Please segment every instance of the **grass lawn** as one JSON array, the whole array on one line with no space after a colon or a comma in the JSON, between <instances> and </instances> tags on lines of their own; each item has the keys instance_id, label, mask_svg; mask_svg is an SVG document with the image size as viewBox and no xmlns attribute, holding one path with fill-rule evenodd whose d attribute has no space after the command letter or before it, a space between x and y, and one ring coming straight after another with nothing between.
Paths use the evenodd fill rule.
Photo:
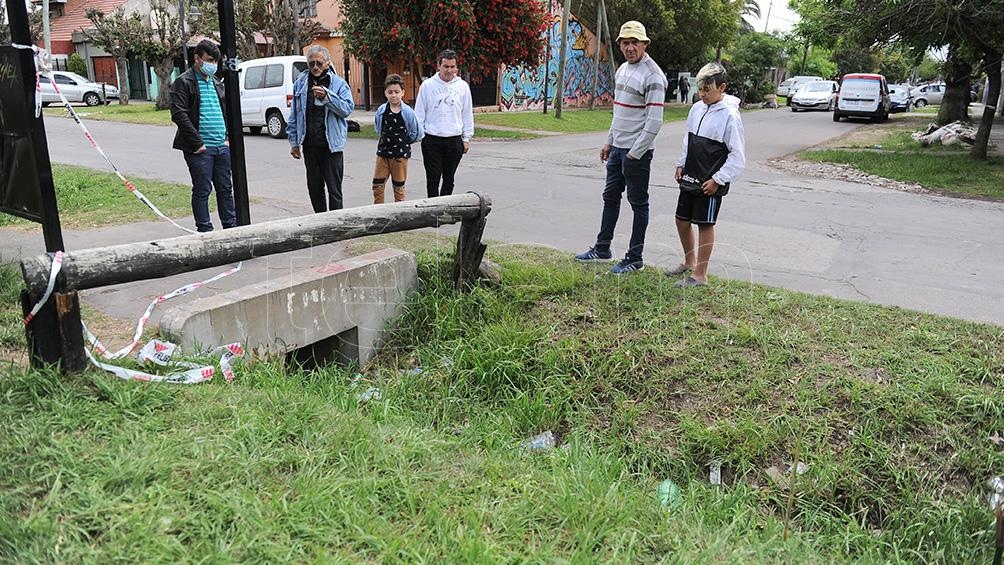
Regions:
<instances>
[{"instance_id":1,"label":"grass lawn","mask_svg":"<svg viewBox=\"0 0 1004 565\"><path fill-rule=\"evenodd\" d=\"M503 269L504 285L457 295L448 284L451 250L419 252L423 294L414 298L384 352L363 371L364 387L379 386L382 398L361 404L351 370L329 369L308 374L268 360L240 368L236 383L185 387L122 382L99 373L64 379L54 372L13 369L0 378L0 423L8 439L0 443L0 560L35 562L187 561L594 562L988 562L993 551L993 516L981 495L982 483L1004 469L1004 453L994 442L1004 427L1004 336L1001 329L897 309L818 297L716 278L709 289L682 291L658 271L613 278L547 250L489 247ZM518 444L541 430L555 431L560 448L528 454ZM656 499L657 484L666 478L680 486L680 498L667 509ZM766 469L807 463L805 474L769 479ZM721 462L723 487L708 486L708 465Z\"/></svg>"},{"instance_id":2,"label":"grass lawn","mask_svg":"<svg viewBox=\"0 0 1004 565\"><path fill-rule=\"evenodd\" d=\"M114 174L70 165L53 164L52 169L62 227L79 228L126 223L134 221L158 219L155 215L131 193ZM162 212L170 217L184 216L191 213L191 186L133 177L128 177ZM0 212L0 226L18 224L29 225L31 222ZM210 198L210 210L215 209L215 202Z\"/></svg>"},{"instance_id":3,"label":"grass lawn","mask_svg":"<svg viewBox=\"0 0 1004 565\"><path fill-rule=\"evenodd\" d=\"M519 112L481 113L475 114L475 125L495 125L542 131L550 131L566 133L578 133L604 131L609 130L612 110L608 108L593 110L565 110L560 120L554 117L553 112L546 114L539 112ZM664 110L664 122L679 121L685 120L689 111L690 106L667 106Z\"/></svg>"},{"instance_id":4,"label":"grass lawn","mask_svg":"<svg viewBox=\"0 0 1004 565\"><path fill-rule=\"evenodd\" d=\"M127 105L121 105L116 102L109 105L92 107L80 106L74 106L75 111L84 119L107 121L116 121L130 123L153 125L174 126L169 110L157 110L153 103L131 103ZM64 107L53 105L43 110L46 116L52 116L67 117L68 115Z\"/></svg>"}]
</instances>

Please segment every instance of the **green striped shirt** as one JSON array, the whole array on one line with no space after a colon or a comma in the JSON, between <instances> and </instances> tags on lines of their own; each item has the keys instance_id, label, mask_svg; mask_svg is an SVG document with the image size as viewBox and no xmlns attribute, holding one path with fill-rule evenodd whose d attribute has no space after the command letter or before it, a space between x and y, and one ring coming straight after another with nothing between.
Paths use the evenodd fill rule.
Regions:
<instances>
[{"instance_id":1,"label":"green striped shirt","mask_svg":"<svg viewBox=\"0 0 1004 565\"><path fill-rule=\"evenodd\" d=\"M200 71L195 72L199 89L200 100L199 113L199 133L206 147L218 147L224 145L227 133L219 98L212 77L205 77Z\"/></svg>"}]
</instances>

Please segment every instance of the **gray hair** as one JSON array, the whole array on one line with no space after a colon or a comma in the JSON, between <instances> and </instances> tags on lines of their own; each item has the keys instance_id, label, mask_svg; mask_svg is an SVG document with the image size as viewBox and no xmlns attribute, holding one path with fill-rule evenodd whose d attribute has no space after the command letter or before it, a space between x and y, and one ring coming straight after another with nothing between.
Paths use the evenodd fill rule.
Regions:
<instances>
[{"instance_id":1,"label":"gray hair","mask_svg":"<svg viewBox=\"0 0 1004 565\"><path fill-rule=\"evenodd\" d=\"M319 54L323 57L326 62L331 62L331 56L329 50L323 46L319 45L314 45L309 48L305 56L309 59L313 55Z\"/></svg>"},{"instance_id":2,"label":"gray hair","mask_svg":"<svg viewBox=\"0 0 1004 565\"><path fill-rule=\"evenodd\" d=\"M724 67L720 64L716 62L712 62L707 64L701 68L696 77L696 80L698 89L703 89L703 87L712 85L718 87L727 82L727 73Z\"/></svg>"}]
</instances>

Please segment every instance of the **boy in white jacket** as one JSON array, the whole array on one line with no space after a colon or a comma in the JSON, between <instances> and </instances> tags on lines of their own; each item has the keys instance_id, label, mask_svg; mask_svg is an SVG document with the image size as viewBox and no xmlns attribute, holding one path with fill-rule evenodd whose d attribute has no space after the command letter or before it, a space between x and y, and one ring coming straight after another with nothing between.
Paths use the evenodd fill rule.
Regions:
<instances>
[{"instance_id":1,"label":"boy in white jacket","mask_svg":"<svg viewBox=\"0 0 1004 565\"><path fill-rule=\"evenodd\" d=\"M676 214L676 224L684 254L684 262L666 271L671 276L692 273L687 277L677 282L676 286L683 288L706 285L708 266L714 245L715 233L714 228L723 198L730 186L741 174L745 166L744 131L737 97L725 94L727 77L725 69L719 63L709 63L702 68L696 78L699 101L692 106L688 116L682 154L676 167L675 176L681 187ZM695 250L692 225L698 225L698 244Z\"/></svg>"}]
</instances>

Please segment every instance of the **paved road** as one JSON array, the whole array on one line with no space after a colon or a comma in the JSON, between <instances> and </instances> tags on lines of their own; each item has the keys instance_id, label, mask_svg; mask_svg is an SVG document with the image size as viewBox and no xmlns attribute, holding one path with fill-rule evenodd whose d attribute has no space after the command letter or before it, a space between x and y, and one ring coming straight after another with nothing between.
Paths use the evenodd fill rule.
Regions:
<instances>
[{"instance_id":1,"label":"paved road","mask_svg":"<svg viewBox=\"0 0 1004 565\"><path fill-rule=\"evenodd\" d=\"M714 274L842 298L865 300L1004 325L1004 247L997 243L1004 224L1004 204L910 194L834 180L799 177L769 169L763 161L811 146L863 125L832 122L828 113L793 113L780 110L744 114L750 163L745 177L734 186L723 206L712 270ZM603 134L587 134L518 142L476 142L457 175L460 188L490 193L496 203L489 220L488 237L507 242L529 242L550 245L572 253L590 246L598 229L603 171L597 156ZM264 137L246 138L251 195L260 202L252 210L253 221L309 212L302 165L289 157L287 143ZM169 149L174 129L93 121L88 127L126 173L188 183L188 176L181 153ZM649 265L670 265L680 260L673 220L676 196L671 178L684 127L682 123L667 124L659 136L652 174L652 214L645 257ZM53 161L103 168L104 164L69 120L46 120ZM368 205L375 141L352 139L346 152L346 206ZM154 222L68 235L69 248L176 235L166 225ZM13 235L0 245L3 257L40 250L40 237ZM409 196L417 198L425 192L420 150L410 166ZM631 226L626 202L615 240L615 253L624 251Z\"/></svg>"}]
</instances>

